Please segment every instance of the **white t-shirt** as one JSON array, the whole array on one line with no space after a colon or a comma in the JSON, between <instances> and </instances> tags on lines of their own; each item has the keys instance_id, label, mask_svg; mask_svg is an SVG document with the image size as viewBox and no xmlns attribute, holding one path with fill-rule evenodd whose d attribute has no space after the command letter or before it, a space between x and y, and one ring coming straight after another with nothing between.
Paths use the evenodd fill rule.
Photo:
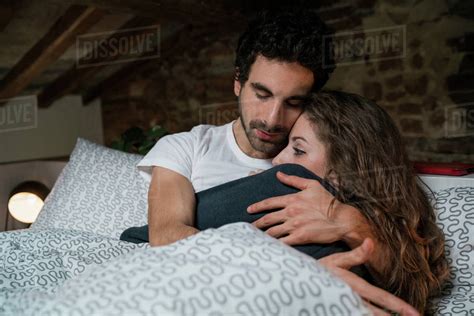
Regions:
<instances>
[{"instance_id":1,"label":"white t-shirt","mask_svg":"<svg viewBox=\"0 0 474 316\"><path fill-rule=\"evenodd\" d=\"M231 123L222 126L204 125L195 126L190 132L184 132L166 136L160 139L143 159L139 162L137 166L141 175L149 182L151 181L152 166L158 166L163 167L179 173L190 180L196 193L200 191L237 179L247 176L254 172L272 168L271 159L258 159L250 157L241 151L235 139Z\"/></svg>"}]
</instances>

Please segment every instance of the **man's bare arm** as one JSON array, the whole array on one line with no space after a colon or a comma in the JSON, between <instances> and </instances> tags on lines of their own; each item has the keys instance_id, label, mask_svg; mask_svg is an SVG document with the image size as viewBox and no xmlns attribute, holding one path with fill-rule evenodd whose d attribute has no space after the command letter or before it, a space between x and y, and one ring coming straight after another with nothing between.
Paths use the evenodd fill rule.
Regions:
<instances>
[{"instance_id":1,"label":"man's bare arm","mask_svg":"<svg viewBox=\"0 0 474 316\"><path fill-rule=\"evenodd\" d=\"M199 232L200 231L193 227L194 223L195 209L196 201L193 187L190 181L185 177L175 172L165 168L153 166L152 178L148 194L148 210L149 240L151 246L159 246L169 244Z\"/></svg>"},{"instance_id":2,"label":"man's bare arm","mask_svg":"<svg viewBox=\"0 0 474 316\"><path fill-rule=\"evenodd\" d=\"M372 241L374 250L366 260L365 264L375 278L380 280L380 276L386 274L391 261L390 254L388 251L388 247L383 244L374 234L366 218L355 207L340 203L335 211L340 216L337 220L340 225L346 227L341 238L351 249L355 249L361 245L365 239L370 238Z\"/></svg>"}]
</instances>

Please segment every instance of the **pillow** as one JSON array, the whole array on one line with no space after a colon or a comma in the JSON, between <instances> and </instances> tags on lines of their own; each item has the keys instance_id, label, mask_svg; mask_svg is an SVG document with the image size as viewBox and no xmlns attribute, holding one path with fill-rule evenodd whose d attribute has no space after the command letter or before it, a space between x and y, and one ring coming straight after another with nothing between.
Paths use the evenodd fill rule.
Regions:
<instances>
[{"instance_id":1,"label":"pillow","mask_svg":"<svg viewBox=\"0 0 474 316\"><path fill-rule=\"evenodd\" d=\"M438 226L443 230L445 237L445 249L447 258L450 268L450 279L448 283L452 286L474 286L474 187L454 187L452 188L438 191L434 195L433 205L436 213Z\"/></svg>"},{"instance_id":2,"label":"pillow","mask_svg":"<svg viewBox=\"0 0 474 316\"><path fill-rule=\"evenodd\" d=\"M147 221L147 200L148 184L140 175L136 167L142 156L119 151L96 144L79 137L71 155L70 160L61 173L52 190L45 200L45 204L36 221L31 225L31 229L45 229L56 228L80 230L118 239L121 233L128 227L145 225Z\"/></svg>"},{"instance_id":3,"label":"pillow","mask_svg":"<svg viewBox=\"0 0 474 316\"><path fill-rule=\"evenodd\" d=\"M90 266L81 274L64 282L53 295L38 295L34 293L23 298L23 314L28 315L232 315L363 315L369 314L360 297L345 283L330 273L314 259L271 237L250 224L241 222L226 225L216 229L209 229L166 246L137 250L113 259L100 265Z\"/></svg>"},{"instance_id":4,"label":"pillow","mask_svg":"<svg viewBox=\"0 0 474 316\"><path fill-rule=\"evenodd\" d=\"M441 315L445 316L466 315L474 315L474 286L454 286L453 288L445 289L444 295L435 298L429 303L428 308L427 315Z\"/></svg>"}]
</instances>

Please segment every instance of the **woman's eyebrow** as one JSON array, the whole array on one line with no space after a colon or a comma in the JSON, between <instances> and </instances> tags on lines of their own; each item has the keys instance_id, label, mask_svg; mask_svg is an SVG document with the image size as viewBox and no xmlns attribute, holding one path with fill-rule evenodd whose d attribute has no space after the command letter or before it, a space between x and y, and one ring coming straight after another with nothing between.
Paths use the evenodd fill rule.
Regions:
<instances>
[{"instance_id":1,"label":"woman's eyebrow","mask_svg":"<svg viewBox=\"0 0 474 316\"><path fill-rule=\"evenodd\" d=\"M291 137L291 140L294 142L298 140L301 140L307 143L308 143L306 139L304 137L298 136L294 136L296 137Z\"/></svg>"}]
</instances>

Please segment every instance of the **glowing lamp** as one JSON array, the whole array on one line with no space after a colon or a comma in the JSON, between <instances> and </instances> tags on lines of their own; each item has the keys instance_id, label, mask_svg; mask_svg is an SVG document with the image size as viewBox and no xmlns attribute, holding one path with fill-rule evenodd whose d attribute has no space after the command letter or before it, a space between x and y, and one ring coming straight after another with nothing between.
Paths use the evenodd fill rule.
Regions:
<instances>
[{"instance_id":1,"label":"glowing lamp","mask_svg":"<svg viewBox=\"0 0 474 316\"><path fill-rule=\"evenodd\" d=\"M33 223L36 219L44 204L44 201L49 192L49 189L41 183L33 181L29 181L19 184L11 193L8 202L8 210L10 215L16 220L23 223L29 224Z\"/></svg>"}]
</instances>

